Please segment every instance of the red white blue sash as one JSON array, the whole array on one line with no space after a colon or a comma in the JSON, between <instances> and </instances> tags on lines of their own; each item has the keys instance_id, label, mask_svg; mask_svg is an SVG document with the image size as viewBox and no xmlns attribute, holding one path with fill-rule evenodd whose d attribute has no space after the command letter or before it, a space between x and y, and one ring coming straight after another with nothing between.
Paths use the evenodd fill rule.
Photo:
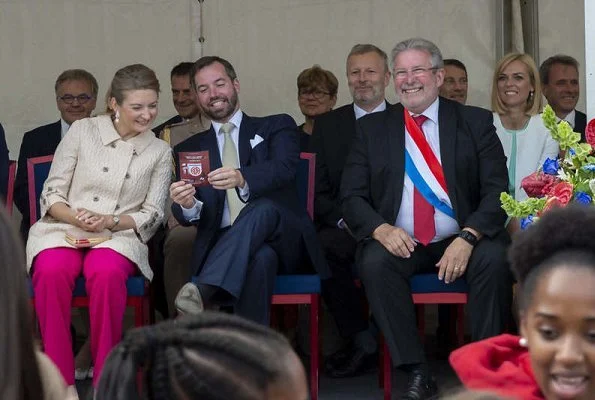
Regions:
<instances>
[{"instance_id":1,"label":"red white blue sash","mask_svg":"<svg viewBox=\"0 0 595 400\"><path fill-rule=\"evenodd\" d=\"M454 219L455 215L449 200L447 186L442 167L420 128L415 122L406 108L404 114L406 130L405 135L405 171L417 189L426 200L435 208Z\"/></svg>"}]
</instances>

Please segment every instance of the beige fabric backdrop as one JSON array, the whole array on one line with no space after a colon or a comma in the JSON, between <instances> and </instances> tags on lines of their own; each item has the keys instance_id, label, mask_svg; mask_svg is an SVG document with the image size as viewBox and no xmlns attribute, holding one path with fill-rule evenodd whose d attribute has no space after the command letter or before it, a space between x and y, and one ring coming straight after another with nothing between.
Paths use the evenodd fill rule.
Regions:
<instances>
[{"instance_id":1,"label":"beige fabric backdrop","mask_svg":"<svg viewBox=\"0 0 595 400\"><path fill-rule=\"evenodd\" d=\"M551 56L560 53L571 55L577 59L581 67L579 72L581 91L581 95L577 108L582 111L585 111L585 48L584 25L584 0L539 0L539 41L540 63Z\"/></svg>"},{"instance_id":2,"label":"beige fabric backdrop","mask_svg":"<svg viewBox=\"0 0 595 400\"><path fill-rule=\"evenodd\" d=\"M465 61L469 70L469 103L488 107L495 43L494 13L496 0L204 0L204 54L218 54L231 60L240 75L242 107L254 116L286 111L302 122L296 102L296 77L301 70L317 63L334 72L340 81L338 106L350 100L345 80L345 56L354 43L369 42L377 44L388 52L397 41L419 35L434 41L442 50L445 57L455 57ZM53 90L54 79L65 68L84 67L96 76L100 85L100 97L96 111L102 111L105 89L117 68L135 62L142 62L155 69L162 83L159 122L174 114L169 87L169 71L176 62L195 58L199 52L197 19L198 0L0 0L0 121L4 125L12 159L17 157L22 135L26 130L58 119ZM539 0L541 58L562 51L575 55L584 65L583 0ZM388 91L390 101L396 101L392 85ZM585 108L582 98L579 108Z\"/></svg>"},{"instance_id":3,"label":"beige fabric backdrop","mask_svg":"<svg viewBox=\"0 0 595 400\"><path fill-rule=\"evenodd\" d=\"M163 119L174 114L170 93L169 72L174 63L192 59L192 48L191 7L194 0L0 0L0 121L5 129L11 157L16 160L23 133L34 127L56 121L59 117L54 97L54 81L63 70L71 68L84 68L94 74L100 84L96 112L105 111L104 99L107 87L117 69L131 63L143 63L155 70L161 82L162 98L159 118Z\"/></svg>"},{"instance_id":4,"label":"beige fabric backdrop","mask_svg":"<svg viewBox=\"0 0 595 400\"><path fill-rule=\"evenodd\" d=\"M389 52L398 41L414 36L423 36L435 42L441 49L445 57L454 57L463 60L468 65L470 84L469 103L488 106L491 71L494 60L495 38L493 16L495 8L495 0L450 0L446 1L392 0L230 0L211 1L206 0L204 4L204 54L218 54L231 60L240 76L242 106L248 113L258 114L289 112L299 122L304 121L297 106L296 91L296 78L300 71L317 63L335 73L340 81L338 106L350 101L345 75L345 58L353 44L371 42ZM390 101L396 101L391 83L388 92Z\"/></svg>"}]
</instances>

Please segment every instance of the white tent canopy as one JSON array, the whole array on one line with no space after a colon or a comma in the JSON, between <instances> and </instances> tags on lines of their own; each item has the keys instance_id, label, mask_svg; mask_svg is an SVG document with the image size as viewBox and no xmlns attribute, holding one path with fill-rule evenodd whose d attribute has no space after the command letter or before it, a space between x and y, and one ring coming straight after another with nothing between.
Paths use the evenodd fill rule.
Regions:
<instances>
[{"instance_id":1,"label":"white tent canopy","mask_svg":"<svg viewBox=\"0 0 595 400\"><path fill-rule=\"evenodd\" d=\"M71 68L86 68L97 77L101 89L96 112L103 112L103 95L116 69L127 64L141 62L155 69L161 82L162 92L158 122L174 114L169 88L169 70L180 61L195 60L201 53L221 55L234 63L240 79L242 109L253 115L288 112L300 123L303 119L297 106L296 78L300 71L315 64L334 71L340 82L338 106L350 101L344 73L346 54L354 43L374 43L388 52L397 41L414 36L421 36L436 42L445 57L460 58L469 70L469 103L488 108L493 68L496 58L496 11L499 0L367 0L206 0L201 4L196 0L0 0L0 88L0 121L5 128L12 159L16 158L23 133L31 128L58 120L53 90L54 81L61 71ZM566 53L576 57L592 80L594 65L585 63L585 39L583 25L590 29L589 59L593 60L594 30L585 24L584 11L595 17L595 2L591 0L539 0L539 62L555 53ZM593 96L589 96L589 116L594 116ZM390 101L397 101L390 86L387 92ZM578 108L585 109L584 90ZM588 92L593 93L593 83L589 81ZM200 44L201 31L206 41Z\"/></svg>"}]
</instances>

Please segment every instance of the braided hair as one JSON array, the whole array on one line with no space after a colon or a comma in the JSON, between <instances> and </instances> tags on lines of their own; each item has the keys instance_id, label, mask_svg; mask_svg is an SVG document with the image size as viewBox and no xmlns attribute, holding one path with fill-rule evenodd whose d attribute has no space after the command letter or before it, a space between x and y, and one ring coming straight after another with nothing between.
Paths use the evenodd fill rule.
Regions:
<instances>
[{"instance_id":1,"label":"braided hair","mask_svg":"<svg viewBox=\"0 0 595 400\"><path fill-rule=\"evenodd\" d=\"M521 287L520 302L521 311L526 309L531 302L539 278L557 267L572 268L586 268L595 272L595 247L593 241L595 237L595 208L578 205L572 205L565 208L554 209L548 212L536 223L517 235L510 248L509 255L512 270Z\"/></svg>"},{"instance_id":2,"label":"braided hair","mask_svg":"<svg viewBox=\"0 0 595 400\"><path fill-rule=\"evenodd\" d=\"M284 337L271 329L229 314L205 312L199 315L180 318L151 326L133 329L126 334L124 339L112 352L106 361L98 387L97 400L163 400L190 399L213 400L260 400L266 397L267 387L286 375L286 356L293 350Z\"/></svg>"}]
</instances>

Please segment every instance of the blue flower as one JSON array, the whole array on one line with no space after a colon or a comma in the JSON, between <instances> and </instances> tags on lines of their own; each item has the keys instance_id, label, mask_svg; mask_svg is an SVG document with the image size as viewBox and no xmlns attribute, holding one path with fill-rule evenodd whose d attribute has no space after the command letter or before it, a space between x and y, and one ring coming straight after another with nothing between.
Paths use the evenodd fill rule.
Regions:
<instances>
[{"instance_id":1,"label":"blue flower","mask_svg":"<svg viewBox=\"0 0 595 400\"><path fill-rule=\"evenodd\" d=\"M586 193L581 191L582 192L577 192L575 195L575 201L581 204L585 204L586 205L591 204L592 200L591 196Z\"/></svg>"},{"instance_id":2,"label":"blue flower","mask_svg":"<svg viewBox=\"0 0 595 400\"><path fill-rule=\"evenodd\" d=\"M533 222L533 215L530 215L526 217L521 219L520 224L521 230L524 230L528 228Z\"/></svg>"},{"instance_id":3,"label":"blue flower","mask_svg":"<svg viewBox=\"0 0 595 400\"><path fill-rule=\"evenodd\" d=\"M576 153L574 149L572 148L569 149L569 154L572 156L574 156Z\"/></svg>"},{"instance_id":4,"label":"blue flower","mask_svg":"<svg viewBox=\"0 0 595 400\"><path fill-rule=\"evenodd\" d=\"M594 172L595 170L595 164L587 164L583 166L582 165L582 169L592 172Z\"/></svg>"},{"instance_id":5,"label":"blue flower","mask_svg":"<svg viewBox=\"0 0 595 400\"><path fill-rule=\"evenodd\" d=\"M553 175L557 175L558 173L559 166L558 159L553 159L547 158L543 164L543 172L546 174Z\"/></svg>"}]
</instances>

